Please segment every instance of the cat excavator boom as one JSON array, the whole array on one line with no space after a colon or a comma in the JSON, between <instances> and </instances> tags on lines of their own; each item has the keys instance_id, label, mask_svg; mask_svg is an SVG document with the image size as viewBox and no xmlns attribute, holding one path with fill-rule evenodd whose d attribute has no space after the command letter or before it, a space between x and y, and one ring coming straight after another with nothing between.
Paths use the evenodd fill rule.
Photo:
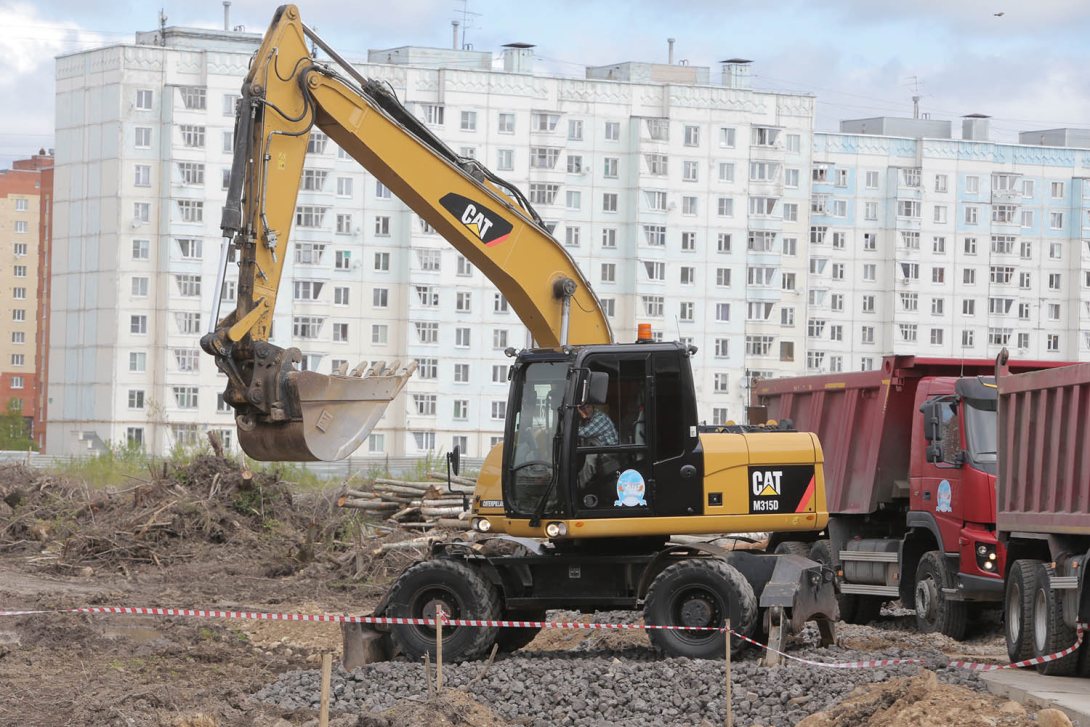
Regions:
<instances>
[{"instance_id":1,"label":"cat excavator boom","mask_svg":"<svg viewBox=\"0 0 1090 727\"><path fill-rule=\"evenodd\" d=\"M249 456L261 460L336 460L350 455L366 437L415 368L380 365L326 374L296 369L302 358L298 348L280 348L269 341L277 294L289 253L292 226L321 224L322 210L299 211L296 204L309 140L313 131L323 131L470 261L498 288L538 344L545 347L612 342L612 333L604 311L576 263L550 234L524 195L476 161L456 154L401 104L386 84L365 78L301 22L296 6L279 7L244 81L236 119L234 157L221 225L224 235L224 270L228 244L235 247L239 268L237 308L220 319L218 310L213 312L214 330L202 339L202 346L229 380L223 399L235 410L240 444ZM308 44L319 46L334 62L317 62Z\"/></svg>"}]
</instances>

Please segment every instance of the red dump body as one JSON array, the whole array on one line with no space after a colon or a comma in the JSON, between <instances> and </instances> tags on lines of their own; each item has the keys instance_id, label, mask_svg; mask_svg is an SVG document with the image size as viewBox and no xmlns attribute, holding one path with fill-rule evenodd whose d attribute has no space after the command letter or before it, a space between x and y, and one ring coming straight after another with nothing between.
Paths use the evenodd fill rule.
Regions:
<instances>
[{"instance_id":1,"label":"red dump body","mask_svg":"<svg viewBox=\"0 0 1090 727\"><path fill-rule=\"evenodd\" d=\"M999 377L999 459L997 528L1004 533L1021 532L1090 535L1090 364L1078 364L1047 370Z\"/></svg>"},{"instance_id":2,"label":"red dump body","mask_svg":"<svg viewBox=\"0 0 1090 727\"><path fill-rule=\"evenodd\" d=\"M948 377L951 392L954 379L965 376L995 375L995 361L980 359L970 360L891 356L884 358L879 370L758 381L755 388L759 403L767 407L768 417L775 420L791 419L797 430L816 432L822 444L829 513L838 514L866 514L876 511L880 504L907 497L913 423L915 419L917 388L921 380ZM1018 362L1015 370L1028 370L1057 364L1048 362Z\"/></svg>"}]
</instances>

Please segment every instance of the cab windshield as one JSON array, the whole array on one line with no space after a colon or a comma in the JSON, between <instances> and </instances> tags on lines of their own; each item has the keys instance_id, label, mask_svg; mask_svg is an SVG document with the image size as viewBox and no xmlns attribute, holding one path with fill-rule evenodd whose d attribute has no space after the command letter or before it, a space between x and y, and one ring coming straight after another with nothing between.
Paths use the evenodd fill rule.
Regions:
<instances>
[{"instance_id":1,"label":"cab windshield","mask_svg":"<svg viewBox=\"0 0 1090 727\"><path fill-rule=\"evenodd\" d=\"M974 404L973 400L964 400L965 405L966 435L966 440L970 458L972 462L984 466L985 471L991 471L988 465L995 466L997 462L997 413L992 402L992 408L982 408Z\"/></svg>"},{"instance_id":2,"label":"cab windshield","mask_svg":"<svg viewBox=\"0 0 1090 727\"><path fill-rule=\"evenodd\" d=\"M510 469L512 501L516 512L526 514L535 512L548 491L558 464L555 460L559 450L554 444L559 425L569 366L567 361L530 363L521 370L521 390L515 402L516 408L513 412ZM545 510L549 511L557 500L558 488L553 487Z\"/></svg>"}]
</instances>

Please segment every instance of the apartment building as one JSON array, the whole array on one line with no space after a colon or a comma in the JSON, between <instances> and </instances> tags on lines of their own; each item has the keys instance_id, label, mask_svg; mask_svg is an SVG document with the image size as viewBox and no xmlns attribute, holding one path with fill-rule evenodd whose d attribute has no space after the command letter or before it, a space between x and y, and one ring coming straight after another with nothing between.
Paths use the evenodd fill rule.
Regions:
<instances>
[{"instance_id":1,"label":"apartment building","mask_svg":"<svg viewBox=\"0 0 1090 727\"><path fill-rule=\"evenodd\" d=\"M701 348L696 360L698 398L708 421L740 418L746 397L745 350L783 327L776 303L784 286L802 286L813 115L813 97L753 91L746 86L748 62L735 58L714 74L707 67L627 63L588 69L583 80L534 75L528 46L506 46L499 69L488 52L410 48L373 51L361 72L389 82L406 105L462 155L476 157L522 189L589 277L620 340L634 338L636 321L651 321L658 336L686 339ZM54 256L50 450L71 453L129 441L157 452L196 441L210 427L232 440L233 420L219 398L224 382L198 346L216 294L230 310L237 282L213 291L218 258L218 211L224 197L237 89L258 38L251 34L167 29L163 34L139 34L136 42L62 56L57 62L57 248L69 254ZM273 342L302 348L305 368L326 372L362 360L418 360L421 367L360 454L398 456L461 447L479 457L502 435L508 363L504 348L530 345L526 331L489 281L323 134L313 133L274 328ZM790 337L802 352L802 309L790 321L800 332ZM770 360L765 369L783 374L795 367Z\"/></svg>"},{"instance_id":2,"label":"apartment building","mask_svg":"<svg viewBox=\"0 0 1090 727\"><path fill-rule=\"evenodd\" d=\"M36 155L14 162L11 169L0 171L0 300L4 301L0 318L0 405L5 413L10 406L21 412L26 421L28 434L40 447L44 433L41 427L39 388L38 326L39 316L39 252L49 230L52 156L43 149Z\"/></svg>"},{"instance_id":3,"label":"apartment building","mask_svg":"<svg viewBox=\"0 0 1090 727\"><path fill-rule=\"evenodd\" d=\"M1090 151L1072 147L1087 137L1077 129L1028 133L1015 145L989 141L986 117L967 117L957 140L948 121L886 118L845 121L839 133L813 133L814 97L751 90L746 59L725 60L719 68L631 62L588 68L580 79L535 74L532 46L512 44L499 53L408 47L371 51L361 73L388 82L410 109L462 156L477 158L522 190L585 273L609 315L617 340L631 340L638 322L652 322L656 336L694 343L697 398L706 421L742 420L752 378L869 368L890 352L946 356L991 356L1005 345L1022 358L1071 359L1089 356L1090 256L1085 169L1090 169ZM211 428L233 443L233 419L220 398L224 380L197 346L218 295L225 314L235 302L236 279L216 290L219 209L225 196L238 88L258 35L168 28L124 44L63 56L57 66L56 254L53 259L49 443L53 453L80 452L128 442L156 452L195 442ZM302 349L304 368L327 372L365 360L418 360L419 370L358 454L373 457L416 455L457 446L479 457L502 436L509 362L503 349L533 344L502 296L479 272L319 130L310 141L271 340Z\"/></svg>"},{"instance_id":4,"label":"apartment building","mask_svg":"<svg viewBox=\"0 0 1090 727\"><path fill-rule=\"evenodd\" d=\"M1077 138L1078 129L1023 133L1019 144L989 141L987 116L973 115L963 118L961 139L951 138L950 121L902 119L870 119L843 122L839 134L814 134L809 244L810 268L807 314L806 371L832 371L873 368L886 353L952 357L968 356L993 357L1004 347L1023 359L1076 360L1090 357L1090 244L1086 240L1090 226L1090 149L1045 145Z\"/></svg>"}]
</instances>

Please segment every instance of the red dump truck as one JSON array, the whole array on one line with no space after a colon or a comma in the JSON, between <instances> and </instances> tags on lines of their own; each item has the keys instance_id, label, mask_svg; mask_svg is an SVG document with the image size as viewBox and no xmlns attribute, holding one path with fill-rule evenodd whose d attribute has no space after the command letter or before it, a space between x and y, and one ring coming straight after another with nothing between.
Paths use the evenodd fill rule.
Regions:
<instances>
[{"instance_id":1,"label":"red dump truck","mask_svg":"<svg viewBox=\"0 0 1090 727\"><path fill-rule=\"evenodd\" d=\"M1001 550L1005 550L1003 570L1006 576L1004 607L1006 640L1010 659L1017 660L1059 652L1075 642L1077 624L1090 622L1090 580L1085 573L1090 564L1090 363L1012 375L1004 349L997 362L998 404L998 472L996 525ZM1090 676L1090 647L1084 643L1079 652L1037 667L1044 674Z\"/></svg>"},{"instance_id":2,"label":"red dump truck","mask_svg":"<svg viewBox=\"0 0 1090 727\"><path fill-rule=\"evenodd\" d=\"M826 532L809 542L800 542L798 534L777 534L773 545L780 551L803 553L837 568L842 620L864 624L877 616L883 602L896 599L915 611L919 628L962 639L971 608L979 604L999 605L1004 599L1004 575L1008 566L1007 550L996 533L996 476L999 468L995 361L888 356L878 370L758 381L754 388L758 405L767 408L767 417L819 435L822 444L830 521ZM1014 373L1064 366L1055 362L1011 362ZM1008 422L1024 439L1038 432L1029 421Z\"/></svg>"}]
</instances>

